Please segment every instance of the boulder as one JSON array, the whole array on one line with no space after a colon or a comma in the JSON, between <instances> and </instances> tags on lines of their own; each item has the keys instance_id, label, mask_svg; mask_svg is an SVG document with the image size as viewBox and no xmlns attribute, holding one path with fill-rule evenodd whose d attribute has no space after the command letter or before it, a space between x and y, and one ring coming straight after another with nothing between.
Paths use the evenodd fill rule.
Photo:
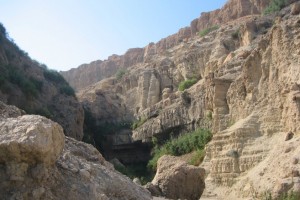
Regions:
<instances>
[{"instance_id":1,"label":"boulder","mask_svg":"<svg viewBox=\"0 0 300 200\"><path fill-rule=\"evenodd\" d=\"M180 160L173 156L165 155L158 160L157 171L152 183L154 186L158 186L161 191L163 196L167 198L176 199L182 199L195 200L200 198L202 194L205 187L204 179L205 171L204 169L196 166L189 165L185 162Z\"/></svg>"},{"instance_id":2,"label":"boulder","mask_svg":"<svg viewBox=\"0 0 300 200\"><path fill-rule=\"evenodd\" d=\"M7 163L14 162L19 163L24 162L30 165L41 163L48 165L53 165L59 156L63 149L64 145L64 137L63 130L60 125L44 117L33 115L25 115L15 118L9 118L5 119L0 122L0 163Z\"/></svg>"},{"instance_id":3,"label":"boulder","mask_svg":"<svg viewBox=\"0 0 300 200\"><path fill-rule=\"evenodd\" d=\"M39 200L44 199L61 200L59 199L74 200L82 200L86 199L99 200L139 199L148 200L152 199L149 191L135 184L127 177L114 170L112 164L108 163L98 151L91 145L64 136L62 127L58 124L44 117L33 115L17 116L23 113L15 107L8 106L0 102L0 192L0 199L32 199ZM16 118L5 118L4 116L11 117Z\"/></svg>"},{"instance_id":4,"label":"boulder","mask_svg":"<svg viewBox=\"0 0 300 200\"><path fill-rule=\"evenodd\" d=\"M293 4L291 8L291 14L294 15L298 15L300 12L300 3L298 2L294 4Z\"/></svg>"}]
</instances>

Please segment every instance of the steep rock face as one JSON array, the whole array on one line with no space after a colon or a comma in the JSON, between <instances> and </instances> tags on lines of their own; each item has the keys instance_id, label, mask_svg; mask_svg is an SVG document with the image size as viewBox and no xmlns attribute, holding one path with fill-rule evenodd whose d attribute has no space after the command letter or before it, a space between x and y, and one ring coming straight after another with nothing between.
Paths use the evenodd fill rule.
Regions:
<instances>
[{"instance_id":1,"label":"steep rock face","mask_svg":"<svg viewBox=\"0 0 300 200\"><path fill-rule=\"evenodd\" d=\"M1 199L81 199L95 199L99 200L114 199L151 199L149 192L134 183L128 178L115 171L111 165L103 159L102 155L92 146L64 136L62 127L58 124L50 120L40 116L32 115L25 115L17 117L14 113L18 109L7 106L1 103L1 116L8 116L16 118L2 118L0 121L0 179Z\"/></svg>"},{"instance_id":2,"label":"steep rock face","mask_svg":"<svg viewBox=\"0 0 300 200\"><path fill-rule=\"evenodd\" d=\"M269 4L270 0L230 0L220 9L210 12L202 13L200 17L192 21L189 27L182 28L177 33L162 39L156 43L151 43L143 48L130 49L122 56L113 55L104 61L95 61L89 64L85 64L73 69L61 73L71 86L78 90L82 89L97 82L114 75L120 69L129 67L139 63L148 62L152 62L156 60L158 56L165 54L168 55L167 50L187 41L192 37L199 33L198 32L210 27L217 25L219 26L228 22L248 15L261 14L268 4Z\"/></svg>"},{"instance_id":3,"label":"steep rock face","mask_svg":"<svg viewBox=\"0 0 300 200\"><path fill-rule=\"evenodd\" d=\"M284 152L289 145L284 141L285 135L289 132L299 134L299 109L297 97L299 90L298 86L300 61L299 42L299 18L294 16L290 15L290 8L286 8L281 13L284 17L276 22L267 35L258 42L256 47L250 53L241 66L241 73L230 85L225 95L228 109L227 113L214 112L215 126L216 133L212 141L207 148L207 161L210 167L207 168L210 172L207 183L211 181L214 184L220 184L226 186L234 186L234 190L227 193L218 193L221 199L226 196L239 194L241 198L250 197L252 190L259 194L268 191L274 195L293 189L293 185L297 184L297 179L292 182L293 176L285 169L290 168L300 169L298 165L294 164L289 160L294 154L288 150ZM273 166L276 162L281 163L286 163L286 166L276 170L281 171L274 177L270 178L269 175L277 167L267 167L269 164ZM255 171L259 173L261 182L254 181L256 177L251 177ZM285 181L289 182L288 187L284 188L274 187L276 185L282 185ZM296 137L290 144L292 150L294 144L300 142ZM219 122L223 119L227 119L227 127ZM276 153L282 160L272 159ZM263 181L267 180L268 184ZM262 183L266 183L265 187Z\"/></svg>"},{"instance_id":4,"label":"steep rock face","mask_svg":"<svg viewBox=\"0 0 300 200\"><path fill-rule=\"evenodd\" d=\"M298 191L299 185L299 157L297 156L299 143L299 68L300 64L299 39L299 13L295 12L296 4L286 7L276 16L246 16L224 24L216 30L203 37L197 35L170 48L160 54L156 54L156 44L149 44L144 53L150 56L143 62L128 68L128 73L119 80L115 80L108 91L103 90L102 95L109 99L112 91L119 96L117 105L125 105L128 113L138 119L140 123L133 132L133 140L141 140L148 143L154 135L159 139L172 133L175 135L200 126L211 128L214 136L206 149L206 157L202 165L208 174L204 196L216 199L244 199L270 192L274 197L280 193L293 190ZM196 84L182 92L177 89L180 82L194 77L198 80ZM152 87L154 79L156 88Z\"/></svg>"},{"instance_id":5,"label":"steep rock face","mask_svg":"<svg viewBox=\"0 0 300 200\"><path fill-rule=\"evenodd\" d=\"M101 61L102 60L95 61L89 64L84 64L74 69L74 68L68 71L61 72L61 73L71 86L77 90L82 89L105 78L115 75L118 70L123 68L124 69L128 68L128 67L140 62L143 62L144 49L140 48L134 48L128 50L125 54L120 56L116 55L109 56L107 60Z\"/></svg>"},{"instance_id":6,"label":"steep rock face","mask_svg":"<svg viewBox=\"0 0 300 200\"><path fill-rule=\"evenodd\" d=\"M30 59L26 53L18 48L16 44L7 39L7 34L4 27L1 24L0 43L0 68L1 72L0 77L0 100L8 104L14 105L23 109L28 113L36 114L40 114L48 117L59 123L63 126L65 134L72 137L80 140L83 136L83 119L84 119L82 106L78 102L76 98L72 93L72 90L64 79L56 72L48 69L44 66Z\"/></svg>"},{"instance_id":7,"label":"steep rock face","mask_svg":"<svg viewBox=\"0 0 300 200\"><path fill-rule=\"evenodd\" d=\"M211 26L219 24L223 24L230 21L249 15L261 14L266 7L267 7L270 2L270 0L230 0L220 9L211 12L203 13L202 13L200 17L191 22L191 26L192 34L195 34L200 31Z\"/></svg>"}]
</instances>

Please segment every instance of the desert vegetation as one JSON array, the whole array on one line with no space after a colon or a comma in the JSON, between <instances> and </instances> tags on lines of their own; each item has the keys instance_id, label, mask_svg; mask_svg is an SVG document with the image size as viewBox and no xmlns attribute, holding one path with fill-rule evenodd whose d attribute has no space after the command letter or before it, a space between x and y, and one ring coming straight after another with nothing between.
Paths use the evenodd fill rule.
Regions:
<instances>
[{"instance_id":1,"label":"desert vegetation","mask_svg":"<svg viewBox=\"0 0 300 200\"><path fill-rule=\"evenodd\" d=\"M119 69L116 73L115 75L117 79L118 80L122 79L122 78L127 72L127 70L125 69Z\"/></svg>"},{"instance_id":2,"label":"desert vegetation","mask_svg":"<svg viewBox=\"0 0 300 200\"><path fill-rule=\"evenodd\" d=\"M220 27L217 25L210 27L203 30L199 32L199 36L202 37L203 37L213 31L218 29Z\"/></svg>"},{"instance_id":3,"label":"desert vegetation","mask_svg":"<svg viewBox=\"0 0 300 200\"><path fill-rule=\"evenodd\" d=\"M184 91L184 90L189 88L197 82L197 79L195 78L191 78L193 79L188 79L183 81L179 83L178 90L180 91Z\"/></svg>"},{"instance_id":4,"label":"desert vegetation","mask_svg":"<svg viewBox=\"0 0 300 200\"><path fill-rule=\"evenodd\" d=\"M267 15L265 14L270 14L281 10L281 9L287 5L287 1L285 0L272 0L268 7L264 10L264 14Z\"/></svg>"},{"instance_id":5,"label":"desert vegetation","mask_svg":"<svg viewBox=\"0 0 300 200\"><path fill-rule=\"evenodd\" d=\"M0 88L4 93L8 93L12 92L11 90L13 86L18 86L28 99L29 98L34 98L38 96L42 89L43 82L34 78L35 77L28 77L24 76L21 70L20 70L16 67L13 65L10 64L6 65L1 65L0 68L1 72L0 77Z\"/></svg>"},{"instance_id":6,"label":"desert vegetation","mask_svg":"<svg viewBox=\"0 0 300 200\"><path fill-rule=\"evenodd\" d=\"M153 140L154 146L152 154L152 158L149 162L147 166L153 170L156 170L157 164L157 162L160 157L164 155L171 155L178 156L186 154L191 152L196 151L196 152L190 162L192 164L199 164L204 157L205 153L204 152L204 148L207 143L211 140L212 136L211 131L202 129L198 129L193 132L184 134L176 138L172 138L168 141L162 144L159 144L156 139Z\"/></svg>"}]
</instances>

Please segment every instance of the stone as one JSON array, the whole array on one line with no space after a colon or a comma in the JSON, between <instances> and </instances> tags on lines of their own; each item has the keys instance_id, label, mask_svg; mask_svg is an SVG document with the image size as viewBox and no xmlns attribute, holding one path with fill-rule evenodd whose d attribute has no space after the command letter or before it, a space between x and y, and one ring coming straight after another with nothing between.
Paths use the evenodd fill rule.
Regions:
<instances>
[{"instance_id":1,"label":"stone","mask_svg":"<svg viewBox=\"0 0 300 200\"><path fill-rule=\"evenodd\" d=\"M64 135L61 126L44 117L32 115L25 115L15 118L8 118L0 121L0 163L7 163L14 162L19 163L24 162L31 165L42 163L48 165L53 165L61 153L63 149L64 145Z\"/></svg>"},{"instance_id":2,"label":"stone","mask_svg":"<svg viewBox=\"0 0 300 200\"><path fill-rule=\"evenodd\" d=\"M158 197L162 195L162 194L159 187L158 186L153 184L150 182L149 182L143 187L146 188L149 192L150 190L150 193L154 196Z\"/></svg>"},{"instance_id":3,"label":"stone","mask_svg":"<svg viewBox=\"0 0 300 200\"><path fill-rule=\"evenodd\" d=\"M141 186L142 184L139 178L134 178L133 181L134 183Z\"/></svg>"},{"instance_id":4,"label":"stone","mask_svg":"<svg viewBox=\"0 0 300 200\"><path fill-rule=\"evenodd\" d=\"M300 12L300 3L298 2L297 2L293 4L291 10L291 14L294 15L298 15Z\"/></svg>"},{"instance_id":5,"label":"stone","mask_svg":"<svg viewBox=\"0 0 300 200\"><path fill-rule=\"evenodd\" d=\"M58 124L44 117L33 115L29 115L17 116L23 112L17 111L15 107L7 106L0 103L3 118L0 119L0 199L51 199L56 200L63 199L78 200L89 199L93 200L120 199L143 199L148 200L152 199L149 191L135 184L128 178L116 171L112 167L93 146L64 136L62 127ZM13 112L6 112L12 109Z\"/></svg>"},{"instance_id":6,"label":"stone","mask_svg":"<svg viewBox=\"0 0 300 200\"><path fill-rule=\"evenodd\" d=\"M293 138L294 134L293 132L289 132L286 134L285 141L291 140Z\"/></svg>"},{"instance_id":7,"label":"stone","mask_svg":"<svg viewBox=\"0 0 300 200\"><path fill-rule=\"evenodd\" d=\"M172 156L165 155L161 157L158 161L156 174L152 182L153 185L158 186L161 191L162 195L167 198L176 199L182 199L195 200L200 198L202 194L205 187L204 179L205 171L203 168L193 166L189 165L185 162L179 160Z\"/></svg>"}]
</instances>

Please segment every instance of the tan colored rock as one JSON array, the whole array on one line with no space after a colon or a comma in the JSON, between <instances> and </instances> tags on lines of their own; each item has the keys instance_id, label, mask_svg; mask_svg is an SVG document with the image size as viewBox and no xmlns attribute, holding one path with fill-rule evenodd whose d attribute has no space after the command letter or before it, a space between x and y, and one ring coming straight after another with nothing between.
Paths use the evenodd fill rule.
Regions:
<instances>
[{"instance_id":1,"label":"tan colored rock","mask_svg":"<svg viewBox=\"0 0 300 200\"><path fill-rule=\"evenodd\" d=\"M92 62L89 64L84 64L75 69L75 68L68 71L62 72L61 73L71 86L77 90L83 89L84 88L97 82L109 77L114 76L119 69L125 69L133 65L143 61L144 49L140 48L134 48L128 50L125 54L120 56L116 55L112 55L106 60L102 61L100 60Z\"/></svg>"},{"instance_id":2,"label":"tan colored rock","mask_svg":"<svg viewBox=\"0 0 300 200\"><path fill-rule=\"evenodd\" d=\"M292 15L296 15L300 13L300 3L298 2L296 2L296 3L292 5L291 12Z\"/></svg>"},{"instance_id":3,"label":"tan colored rock","mask_svg":"<svg viewBox=\"0 0 300 200\"><path fill-rule=\"evenodd\" d=\"M26 115L17 118L13 118L3 119L0 123L0 150L1 154L0 163L8 163L13 162L20 163L24 162L30 165L41 163L48 165L53 165L62 151L64 144L64 136L62 128L57 124L46 118L38 116L33 116Z\"/></svg>"},{"instance_id":4,"label":"tan colored rock","mask_svg":"<svg viewBox=\"0 0 300 200\"><path fill-rule=\"evenodd\" d=\"M172 156L163 156L158 160L157 171L155 176L151 184L158 186L161 191L163 196L167 198L176 199L182 199L195 200L200 198L203 191L205 187L204 179L205 171L203 168L192 166L184 162L179 160Z\"/></svg>"},{"instance_id":5,"label":"tan colored rock","mask_svg":"<svg viewBox=\"0 0 300 200\"><path fill-rule=\"evenodd\" d=\"M51 199L82 200L87 198L92 200L107 199L117 200L120 199L152 199L150 193L146 190L132 182L129 178L122 175L116 171L112 167L93 146L75 140L64 136L62 128L56 123L41 116L27 115L14 118L0 118L0 199ZM12 106L7 106L6 110L11 110Z\"/></svg>"},{"instance_id":6,"label":"tan colored rock","mask_svg":"<svg viewBox=\"0 0 300 200\"><path fill-rule=\"evenodd\" d=\"M9 118L17 117L22 115L26 113L25 112L21 110L14 106L4 104L4 103L0 101L0 120L4 119Z\"/></svg>"}]
</instances>

